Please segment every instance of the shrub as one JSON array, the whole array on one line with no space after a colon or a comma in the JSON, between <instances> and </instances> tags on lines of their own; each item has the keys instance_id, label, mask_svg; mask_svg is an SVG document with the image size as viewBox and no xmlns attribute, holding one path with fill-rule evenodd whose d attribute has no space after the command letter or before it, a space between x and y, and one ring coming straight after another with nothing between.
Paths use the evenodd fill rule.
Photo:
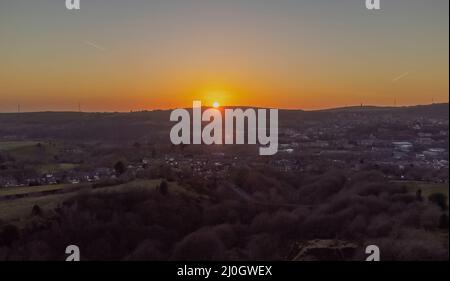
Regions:
<instances>
[{"instance_id":1,"label":"shrub","mask_svg":"<svg viewBox=\"0 0 450 281\"><path fill-rule=\"evenodd\" d=\"M37 205L34 205L32 209L32 216L42 216L43 212L41 208Z\"/></svg>"},{"instance_id":2,"label":"shrub","mask_svg":"<svg viewBox=\"0 0 450 281\"><path fill-rule=\"evenodd\" d=\"M145 240L129 255L125 258L125 260L136 261L155 261L162 260L166 258L162 251L161 250L161 245L162 244L157 241L151 240Z\"/></svg>"},{"instance_id":3,"label":"shrub","mask_svg":"<svg viewBox=\"0 0 450 281\"><path fill-rule=\"evenodd\" d=\"M178 243L176 245L171 259L178 260L188 260L209 261L220 260L224 259L224 252L225 248L223 244L214 232L210 230L199 230L188 235Z\"/></svg>"},{"instance_id":4,"label":"shrub","mask_svg":"<svg viewBox=\"0 0 450 281\"><path fill-rule=\"evenodd\" d=\"M4 226L1 232L0 233L0 246L10 246L12 243L20 238L20 232L17 226L9 224L9 225Z\"/></svg>"},{"instance_id":5,"label":"shrub","mask_svg":"<svg viewBox=\"0 0 450 281\"><path fill-rule=\"evenodd\" d=\"M444 210L448 209L447 202L447 196L442 193L433 193L428 197L429 201L433 202L434 203L438 206L443 210Z\"/></svg>"},{"instance_id":6,"label":"shrub","mask_svg":"<svg viewBox=\"0 0 450 281\"><path fill-rule=\"evenodd\" d=\"M275 239L270 235L266 233L262 233L251 236L248 243L246 247L247 254L249 260L259 261L268 260L277 260L282 259L278 253L280 249L278 244L278 240Z\"/></svg>"},{"instance_id":7,"label":"shrub","mask_svg":"<svg viewBox=\"0 0 450 281\"><path fill-rule=\"evenodd\" d=\"M165 196L169 194L169 187L167 181L163 180L162 180L159 187L159 191L161 194Z\"/></svg>"},{"instance_id":8,"label":"shrub","mask_svg":"<svg viewBox=\"0 0 450 281\"><path fill-rule=\"evenodd\" d=\"M115 169L116 174L120 175L124 174L126 170L126 166L125 165L122 161L118 161L114 166L114 171Z\"/></svg>"},{"instance_id":9,"label":"shrub","mask_svg":"<svg viewBox=\"0 0 450 281\"><path fill-rule=\"evenodd\" d=\"M443 213L440 217L439 222L439 228L446 229L450 228L449 227L449 219L448 215L444 214Z\"/></svg>"}]
</instances>

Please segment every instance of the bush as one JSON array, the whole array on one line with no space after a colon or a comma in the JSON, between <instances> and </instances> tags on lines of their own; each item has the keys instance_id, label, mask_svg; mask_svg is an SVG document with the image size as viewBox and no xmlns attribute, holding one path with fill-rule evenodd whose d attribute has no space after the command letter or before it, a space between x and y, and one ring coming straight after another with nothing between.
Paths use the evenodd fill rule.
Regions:
<instances>
[{"instance_id":1,"label":"bush","mask_svg":"<svg viewBox=\"0 0 450 281\"><path fill-rule=\"evenodd\" d=\"M161 245L162 244L157 241L149 240L145 240L128 256L124 259L126 260L133 261L156 261L161 260L165 258L165 256L161 250Z\"/></svg>"},{"instance_id":2,"label":"bush","mask_svg":"<svg viewBox=\"0 0 450 281\"><path fill-rule=\"evenodd\" d=\"M13 225L6 225L2 230L0 233L0 246L11 246L12 243L20 238L20 232L17 226Z\"/></svg>"},{"instance_id":3,"label":"bush","mask_svg":"<svg viewBox=\"0 0 450 281\"><path fill-rule=\"evenodd\" d=\"M159 191L161 194L165 196L168 195L169 191L169 186L167 182L168 181L162 180L159 187Z\"/></svg>"},{"instance_id":4,"label":"bush","mask_svg":"<svg viewBox=\"0 0 450 281\"><path fill-rule=\"evenodd\" d=\"M125 164L121 161L119 161L114 165L114 169L117 175L121 175L125 173L126 169L126 168Z\"/></svg>"},{"instance_id":5,"label":"bush","mask_svg":"<svg viewBox=\"0 0 450 281\"><path fill-rule=\"evenodd\" d=\"M246 248L248 257L247 259L255 261L274 260L278 260L282 258L278 253L280 249L278 244L278 240L274 240L272 236L266 233L262 233L251 236Z\"/></svg>"},{"instance_id":6,"label":"bush","mask_svg":"<svg viewBox=\"0 0 450 281\"><path fill-rule=\"evenodd\" d=\"M450 228L449 227L449 219L448 215L444 214L443 213L440 217L439 222L439 228L446 229Z\"/></svg>"},{"instance_id":7,"label":"bush","mask_svg":"<svg viewBox=\"0 0 450 281\"><path fill-rule=\"evenodd\" d=\"M433 193L428 197L429 201L433 202L434 203L438 206L443 210L447 210L448 209L447 202L447 197L442 193Z\"/></svg>"},{"instance_id":8,"label":"bush","mask_svg":"<svg viewBox=\"0 0 450 281\"><path fill-rule=\"evenodd\" d=\"M32 209L32 216L42 216L43 212L41 208L37 205L34 205Z\"/></svg>"},{"instance_id":9,"label":"bush","mask_svg":"<svg viewBox=\"0 0 450 281\"><path fill-rule=\"evenodd\" d=\"M435 233L417 229L403 229L396 232L395 236L387 237L375 242L375 244L379 246L381 250L381 256L382 260L387 261L393 260L400 261L416 261L439 260L448 260L448 246L444 247L441 241L435 238Z\"/></svg>"},{"instance_id":10,"label":"bush","mask_svg":"<svg viewBox=\"0 0 450 281\"><path fill-rule=\"evenodd\" d=\"M225 248L223 244L214 232L210 230L199 230L186 236L183 240L176 244L173 254L172 259L177 260L186 260L209 261L220 260L224 259L224 252Z\"/></svg>"}]
</instances>

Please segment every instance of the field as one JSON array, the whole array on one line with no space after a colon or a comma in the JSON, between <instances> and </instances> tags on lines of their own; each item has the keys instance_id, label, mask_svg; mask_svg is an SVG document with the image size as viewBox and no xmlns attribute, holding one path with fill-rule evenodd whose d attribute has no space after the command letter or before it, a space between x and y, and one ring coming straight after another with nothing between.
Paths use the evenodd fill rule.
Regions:
<instances>
[{"instance_id":1,"label":"field","mask_svg":"<svg viewBox=\"0 0 450 281\"><path fill-rule=\"evenodd\" d=\"M0 142L0 151L8 151L18 149L20 148L34 146L38 144L38 142L32 141L13 141L9 142Z\"/></svg>"},{"instance_id":2,"label":"field","mask_svg":"<svg viewBox=\"0 0 450 281\"><path fill-rule=\"evenodd\" d=\"M38 205L44 212L52 210L70 197L75 196L81 192L104 193L124 193L136 189L156 189L162 181L158 179L156 180L137 180L127 183L119 185L99 188L95 189L85 189L86 185L54 185L31 187L26 187L6 188L0 189L0 198L3 196L26 195L31 195L26 197L14 199L8 199L0 200L0 223L13 223L19 226L31 218L31 211L34 205ZM169 183L169 192L183 194L190 196L195 196L195 193L187 190L174 183ZM74 191L68 190L60 194L53 194L33 197L34 193L52 191L58 191L74 187Z\"/></svg>"},{"instance_id":3,"label":"field","mask_svg":"<svg viewBox=\"0 0 450 281\"><path fill-rule=\"evenodd\" d=\"M119 185L101 188L93 189L92 192L102 192L121 193L138 189L151 189L149 190L156 189L160 184L162 179L157 179L153 180L137 180ZM193 191L187 189L180 186L175 182L169 182L168 185L169 192L175 194L181 194L193 197L198 197L198 194Z\"/></svg>"},{"instance_id":4,"label":"field","mask_svg":"<svg viewBox=\"0 0 450 281\"><path fill-rule=\"evenodd\" d=\"M66 194L60 194L50 195L39 197L27 197L18 199L10 200L4 200L0 201L0 226L2 222L7 223L12 223L20 226L26 222L31 216L31 212L34 205L38 205L44 212L53 209L60 203L71 196L73 196L73 193L68 193Z\"/></svg>"},{"instance_id":5,"label":"field","mask_svg":"<svg viewBox=\"0 0 450 281\"><path fill-rule=\"evenodd\" d=\"M53 173L57 172L68 171L76 168L77 166L76 164L68 163L58 163L54 164L49 164L37 165L36 168L37 171L42 174L49 173Z\"/></svg>"},{"instance_id":6,"label":"field","mask_svg":"<svg viewBox=\"0 0 450 281\"><path fill-rule=\"evenodd\" d=\"M0 198L6 196L22 195L42 192L53 191L61 190L67 185L44 185L46 186L19 187L15 187L1 188L0 191Z\"/></svg>"},{"instance_id":7,"label":"field","mask_svg":"<svg viewBox=\"0 0 450 281\"><path fill-rule=\"evenodd\" d=\"M75 194L75 191L80 189L83 185L60 184L62 185L51 185L28 187L20 187L0 188L0 220L5 222L18 221L24 218L26 220L29 216L34 205L38 205L42 210L50 210L54 208L65 199ZM56 194L60 191L63 191L65 189L66 193L60 194ZM17 199L13 197L17 195Z\"/></svg>"},{"instance_id":8,"label":"field","mask_svg":"<svg viewBox=\"0 0 450 281\"><path fill-rule=\"evenodd\" d=\"M432 183L422 182L410 181L408 182L404 182L408 185L407 186L410 191L415 193L420 189L422 192L423 197L428 198L428 196L434 193L440 193L444 194L447 198L447 204L449 204L449 188L448 184L442 183Z\"/></svg>"},{"instance_id":9,"label":"field","mask_svg":"<svg viewBox=\"0 0 450 281\"><path fill-rule=\"evenodd\" d=\"M65 169L64 165L60 167L58 166L56 170L51 170L47 169L48 166L55 162L55 157L62 148L59 144L43 142L31 141L15 141L13 142L0 142L0 152L5 152L17 162L21 162L34 165L37 170L45 172L50 172L58 170L63 170Z\"/></svg>"}]
</instances>

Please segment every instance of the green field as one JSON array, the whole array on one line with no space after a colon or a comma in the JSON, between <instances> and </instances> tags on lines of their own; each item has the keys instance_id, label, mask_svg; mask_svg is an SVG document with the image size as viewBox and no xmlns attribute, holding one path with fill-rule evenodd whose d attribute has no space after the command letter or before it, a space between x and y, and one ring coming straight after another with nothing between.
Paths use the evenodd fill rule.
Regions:
<instances>
[{"instance_id":1,"label":"green field","mask_svg":"<svg viewBox=\"0 0 450 281\"><path fill-rule=\"evenodd\" d=\"M16 162L34 163L35 167L39 164L46 165L55 162L55 157L59 152L62 146L55 144L51 144L43 142L31 141L17 141L15 142L0 142L0 151L8 152L8 155L14 158Z\"/></svg>"},{"instance_id":2,"label":"green field","mask_svg":"<svg viewBox=\"0 0 450 281\"><path fill-rule=\"evenodd\" d=\"M3 196L21 195L41 192L52 191L61 190L68 185L61 184L63 185L52 185L25 187L16 187L0 188L0 197Z\"/></svg>"},{"instance_id":3,"label":"green field","mask_svg":"<svg viewBox=\"0 0 450 281\"><path fill-rule=\"evenodd\" d=\"M92 192L111 193L121 193L134 190L141 190L143 189L148 190L152 190L157 188L161 184L161 179L156 179L154 180L135 180L131 182L126 183L114 186L93 189ZM169 182L168 185L169 192L175 194L181 194L194 197L198 196L196 193L178 185L176 182Z\"/></svg>"},{"instance_id":4,"label":"green field","mask_svg":"<svg viewBox=\"0 0 450 281\"><path fill-rule=\"evenodd\" d=\"M66 200L83 192L84 194L95 193L93 194L104 193L116 193L118 197L122 193L134 190L140 190L144 189L153 190L157 188L161 182L160 178L155 180L137 180L119 185L92 189L77 189L64 193L39 196L33 196L15 199L0 200L0 223L11 222L19 226L24 225L25 222L31 219L31 212L34 205L38 205L43 211L50 211ZM65 188L75 187L78 185L72 185L55 185L32 187L28 187L6 188L0 189L0 196L31 194L38 192L57 190L61 190ZM194 197L199 196L194 192L186 189L180 186L175 182L169 183L169 192L173 194L181 194ZM88 185L79 184L80 188L84 186L88 187Z\"/></svg>"},{"instance_id":5,"label":"green field","mask_svg":"<svg viewBox=\"0 0 450 281\"><path fill-rule=\"evenodd\" d=\"M57 163L55 164L48 164L36 165L35 169L40 173L42 174L49 173L53 173L67 171L74 169L78 166L77 164L67 163Z\"/></svg>"},{"instance_id":6,"label":"green field","mask_svg":"<svg viewBox=\"0 0 450 281\"><path fill-rule=\"evenodd\" d=\"M24 222L26 222L31 216L31 212L34 205L38 205L42 210L46 211L51 210L57 207L57 205L74 195L72 193L68 193L66 194L61 194L51 195L39 197L29 197L11 200L6 200L0 201L0 221L11 223L13 223L19 226Z\"/></svg>"},{"instance_id":7,"label":"green field","mask_svg":"<svg viewBox=\"0 0 450 281\"><path fill-rule=\"evenodd\" d=\"M20 148L34 146L38 144L38 142L32 141L10 141L6 142L0 142L0 151L5 151L14 150Z\"/></svg>"},{"instance_id":8,"label":"green field","mask_svg":"<svg viewBox=\"0 0 450 281\"><path fill-rule=\"evenodd\" d=\"M25 195L30 195L30 196L13 199L4 199L0 200L0 221L9 222L20 222L26 220L30 217L33 206L37 205L44 210L53 210L56 206L67 198L74 195L76 192L72 192L61 194L54 194L39 196L32 196L40 192L47 192L63 190L64 188L75 187L75 185L47 185L46 186L22 187L0 188L0 197L4 196Z\"/></svg>"},{"instance_id":9,"label":"green field","mask_svg":"<svg viewBox=\"0 0 450 281\"><path fill-rule=\"evenodd\" d=\"M449 204L449 188L448 184L442 183L430 183L422 182L411 181L407 182L404 182L409 190L412 192L416 193L419 189L423 191L422 192L423 197L428 198L428 196L434 193L440 193L444 194L447 198L447 204Z\"/></svg>"}]
</instances>

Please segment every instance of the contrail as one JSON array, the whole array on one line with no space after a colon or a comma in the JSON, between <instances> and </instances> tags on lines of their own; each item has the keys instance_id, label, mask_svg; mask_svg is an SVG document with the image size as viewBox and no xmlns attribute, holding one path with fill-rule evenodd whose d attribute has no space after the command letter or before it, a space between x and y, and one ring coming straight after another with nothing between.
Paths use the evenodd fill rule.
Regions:
<instances>
[{"instance_id":1,"label":"contrail","mask_svg":"<svg viewBox=\"0 0 450 281\"><path fill-rule=\"evenodd\" d=\"M106 51L106 49L90 41L85 41L84 43L89 46L93 47L101 51Z\"/></svg>"},{"instance_id":2,"label":"contrail","mask_svg":"<svg viewBox=\"0 0 450 281\"><path fill-rule=\"evenodd\" d=\"M394 83L400 80L409 75L409 72L406 72L397 77L392 80L393 84Z\"/></svg>"}]
</instances>

